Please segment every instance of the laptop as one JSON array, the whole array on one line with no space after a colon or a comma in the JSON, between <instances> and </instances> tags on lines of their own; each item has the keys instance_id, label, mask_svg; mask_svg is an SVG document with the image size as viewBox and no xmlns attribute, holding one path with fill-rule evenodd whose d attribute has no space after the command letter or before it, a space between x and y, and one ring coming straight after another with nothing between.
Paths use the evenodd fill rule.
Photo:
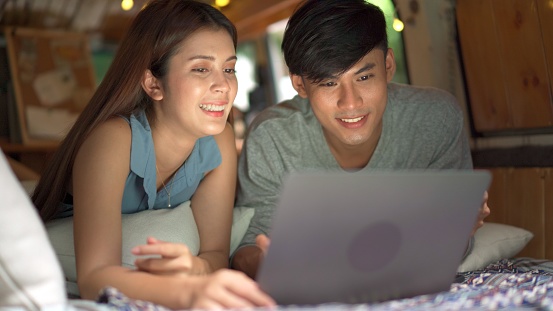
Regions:
<instances>
[{"instance_id":1,"label":"laptop","mask_svg":"<svg viewBox=\"0 0 553 311\"><path fill-rule=\"evenodd\" d=\"M479 212L485 191L491 180L491 173L483 170L438 170L428 171L324 172L291 173L285 177L278 205L274 215L270 234L271 244L258 272L257 280L261 287L281 305L309 305L333 302L346 303L370 303L447 291L454 280Z\"/></svg>"}]
</instances>

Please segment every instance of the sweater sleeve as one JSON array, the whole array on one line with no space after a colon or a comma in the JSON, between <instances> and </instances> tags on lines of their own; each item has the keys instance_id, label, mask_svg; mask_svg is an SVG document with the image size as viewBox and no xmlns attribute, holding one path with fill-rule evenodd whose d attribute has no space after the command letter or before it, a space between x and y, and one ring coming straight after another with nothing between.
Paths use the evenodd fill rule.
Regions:
<instances>
[{"instance_id":1,"label":"sweater sleeve","mask_svg":"<svg viewBox=\"0 0 553 311\"><path fill-rule=\"evenodd\" d=\"M257 127L250 130L239 160L238 171L238 183L237 206L255 208L255 213L248 229L240 245L241 246L255 244L255 239L258 234L267 234L268 236L272 218L278 199L284 167L283 160L271 134L265 127Z\"/></svg>"},{"instance_id":2,"label":"sweater sleeve","mask_svg":"<svg viewBox=\"0 0 553 311\"><path fill-rule=\"evenodd\" d=\"M436 125L435 132L438 135L436 144L438 142L435 155L432 161L429 165L429 168L436 169L472 169L473 166L468 138L464 125L464 120L462 111L453 96L450 96L449 105L444 105L443 113L441 113Z\"/></svg>"}]
</instances>

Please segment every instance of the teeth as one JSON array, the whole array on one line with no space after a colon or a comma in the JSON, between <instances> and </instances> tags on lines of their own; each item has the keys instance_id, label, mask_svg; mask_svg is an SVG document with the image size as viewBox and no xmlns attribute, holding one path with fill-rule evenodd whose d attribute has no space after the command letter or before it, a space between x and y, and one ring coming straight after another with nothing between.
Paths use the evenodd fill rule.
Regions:
<instances>
[{"instance_id":1,"label":"teeth","mask_svg":"<svg viewBox=\"0 0 553 311\"><path fill-rule=\"evenodd\" d=\"M225 107L224 105L208 105L202 104L201 103L200 108L207 111L222 111L226 108Z\"/></svg>"},{"instance_id":2,"label":"teeth","mask_svg":"<svg viewBox=\"0 0 553 311\"><path fill-rule=\"evenodd\" d=\"M365 117L363 116L361 117L360 117L352 119L341 119L341 121L348 123L354 123L359 121L363 119Z\"/></svg>"}]
</instances>

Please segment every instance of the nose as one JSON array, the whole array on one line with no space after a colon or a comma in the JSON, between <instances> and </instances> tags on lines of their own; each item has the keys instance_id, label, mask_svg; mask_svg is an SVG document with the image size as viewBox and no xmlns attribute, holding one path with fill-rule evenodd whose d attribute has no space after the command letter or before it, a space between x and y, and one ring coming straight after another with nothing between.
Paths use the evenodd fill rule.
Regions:
<instances>
[{"instance_id":1,"label":"nose","mask_svg":"<svg viewBox=\"0 0 553 311\"><path fill-rule=\"evenodd\" d=\"M231 88L231 84L229 80L226 76L224 72L219 72L214 74L214 78L212 86L212 89L217 92L227 93Z\"/></svg>"},{"instance_id":2,"label":"nose","mask_svg":"<svg viewBox=\"0 0 553 311\"><path fill-rule=\"evenodd\" d=\"M354 86L350 83L342 83L339 85L338 94L337 105L342 108L348 108L353 109L361 105L362 101L361 97L359 93Z\"/></svg>"}]
</instances>

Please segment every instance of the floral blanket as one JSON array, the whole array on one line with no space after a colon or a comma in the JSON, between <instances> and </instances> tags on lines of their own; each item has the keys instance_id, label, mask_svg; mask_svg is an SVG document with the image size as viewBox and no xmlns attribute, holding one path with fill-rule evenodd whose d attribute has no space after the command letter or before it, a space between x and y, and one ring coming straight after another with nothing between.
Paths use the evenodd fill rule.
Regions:
<instances>
[{"instance_id":1,"label":"floral blanket","mask_svg":"<svg viewBox=\"0 0 553 311\"><path fill-rule=\"evenodd\" d=\"M528 258L519 258L515 259L505 259L489 265L484 269L458 274L449 291L428 295L423 295L405 299L394 300L376 304L326 304L307 306L279 306L277 310L289 311L294 310L308 311L315 310L325 311L329 310L349 310L356 311L373 310L377 311L402 310L493 310L501 309L532 310L553 310L553 262ZM117 310L140 311L154 310L165 311L164 307L147 302L129 299L114 288L106 288L101 293L97 301L111 309Z\"/></svg>"}]
</instances>

